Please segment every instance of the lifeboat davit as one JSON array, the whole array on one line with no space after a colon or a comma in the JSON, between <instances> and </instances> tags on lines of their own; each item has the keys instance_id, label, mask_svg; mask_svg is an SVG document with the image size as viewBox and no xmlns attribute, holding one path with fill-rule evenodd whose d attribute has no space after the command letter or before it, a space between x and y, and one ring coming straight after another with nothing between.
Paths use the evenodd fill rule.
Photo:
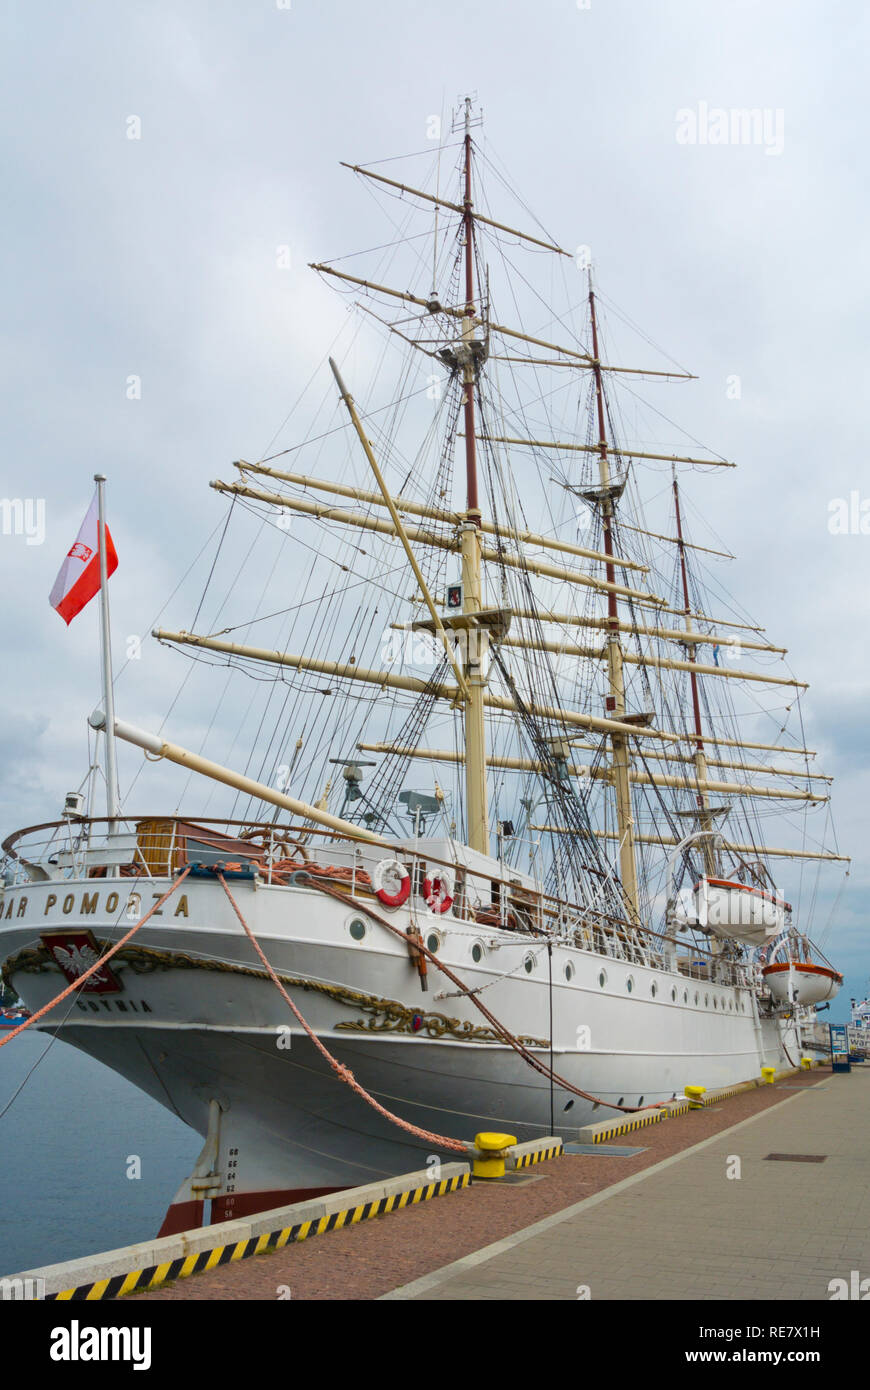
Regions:
<instances>
[{"instance_id":1,"label":"lifeboat davit","mask_svg":"<svg viewBox=\"0 0 870 1390\"><path fill-rule=\"evenodd\" d=\"M695 907L698 923L719 936L738 940L752 946L761 946L779 934L784 928L786 915L791 912L790 904L757 887L725 879L703 878L694 887Z\"/></svg>"},{"instance_id":2,"label":"lifeboat davit","mask_svg":"<svg viewBox=\"0 0 870 1390\"><path fill-rule=\"evenodd\" d=\"M762 967L762 975L768 988L775 999L781 1002L790 1002L791 998L798 1004L816 1004L831 1000L835 997L843 983L843 975L832 968L815 962L779 962Z\"/></svg>"}]
</instances>

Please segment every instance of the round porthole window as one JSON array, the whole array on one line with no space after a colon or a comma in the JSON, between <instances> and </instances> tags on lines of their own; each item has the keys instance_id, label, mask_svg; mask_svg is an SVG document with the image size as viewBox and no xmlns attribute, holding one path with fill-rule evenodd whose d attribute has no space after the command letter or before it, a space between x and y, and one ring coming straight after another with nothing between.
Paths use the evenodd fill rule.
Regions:
<instances>
[{"instance_id":1,"label":"round porthole window","mask_svg":"<svg viewBox=\"0 0 870 1390\"><path fill-rule=\"evenodd\" d=\"M607 980L607 975L605 970L601 970L599 974L598 981L600 987L603 988L605 987Z\"/></svg>"},{"instance_id":2,"label":"round porthole window","mask_svg":"<svg viewBox=\"0 0 870 1390\"><path fill-rule=\"evenodd\" d=\"M534 958L531 956L527 956L524 961L524 968L527 973L531 973L534 967Z\"/></svg>"},{"instance_id":3,"label":"round porthole window","mask_svg":"<svg viewBox=\"0 0 870 1390\"><path fill-rule=\"evenodd\" d=\"M435 933L430 933L426 940L426 944L429 950L434 953L440 949L441 944L441 940L439 935Z\"/></svg>"},{"instance_id":4,"label":"round porthole window","mask_svg":"<svg viewBox=\"0 0 870 1390\"><path fill-rule=\"evenodd\" d=\"M568 962L565 966L564 972L566 980L570 982L574 976L574 967L572 963Z\"/></svg>"},{"instance_id":5,"label":"round porthole window","mask_svg":"<svg viewBox=\"0 0 870 1390\"><path fill-rule=\"evenodd\" d=\"M353 918L349 924L349 932L352 938L357 941L361 941L366 936L366 924L361 918Z\"/></svg>"},{"instance_id":6,"label":"round porthole window","mask_svg":"<svg viewBox=\"0 0 870 1390\"><path fill-rule=\"evenodd\" d=\"M472 945L471 952L472 959L475 963L479 963L482 961L484 953L483 948L480 943L476 942Z\"/></svg>"}]
</instances>

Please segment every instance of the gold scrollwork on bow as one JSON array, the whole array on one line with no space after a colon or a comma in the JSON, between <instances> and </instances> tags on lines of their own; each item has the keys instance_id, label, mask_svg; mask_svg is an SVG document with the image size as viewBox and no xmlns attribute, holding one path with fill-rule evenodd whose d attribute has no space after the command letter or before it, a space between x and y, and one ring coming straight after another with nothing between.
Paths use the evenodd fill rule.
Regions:
<instances>
[{"instance_id":1,"label":"gold scrollwork on bow","mask_svg":"<svg viewBox=\"0 0 870 1390\"><path fill-rule=\"evenodd\" d=\"M283 985L323 995L338 1003L362 1010L368 1018L337 1022L336 1031L363 1033L405 1033L436 1039L448 1037L471 1043L498 1043L503 1041L494 1029L434 1012L423 1012L410 1008L398 1001L375 996L343 986L286 974L278 974ZM228 962L198 958L181 953L131 945L122 948L112 959L112 967L119 973L128 968L137 976L172 970L201 970L230 973L268 981L270 977L265 971ZM1 976L10 989L13 973L40 973L59 969L51 955L43 945L36 948L25 948L4 962ZM518 1040L523 1045L543 1048L549 1045L547 1040L521 1035ZM110 942L100 941L101 950L109 950Z\"/></svg>"}]
</instances>

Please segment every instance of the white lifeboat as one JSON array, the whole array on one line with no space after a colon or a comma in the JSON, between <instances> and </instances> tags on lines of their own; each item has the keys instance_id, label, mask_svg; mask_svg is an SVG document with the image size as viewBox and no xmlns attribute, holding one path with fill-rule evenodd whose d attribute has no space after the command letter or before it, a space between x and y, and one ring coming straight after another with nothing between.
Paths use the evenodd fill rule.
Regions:
<instances>
[{"instance_id":1,"label":"white lifeboat","mask_svg":"<svg viewBox=\"0 0 870 1390\"><path fill-rule=\"evenodd\" d=\"M761 946L779 934L784 928L786 915L791 912L790 904L757 887L725 879L701 878L694 888L695 909L698 923L720 937L732 938L753 946Z\"/></svg>"},{"instance_id":2,"label":"white lifeboat","mask_svg":"<svg viewBox=\"0 0 870 1390\"><path fill-rule=\"evenodd\" d=\"M805 1005L816 1004L831 1000L836 996L843 982L843 976L833 968L811 962L786 962L772 963L762 968L762 975L769 991L776 1000L782 1002L794 1002Z\"/></svg>"}]
</instances>

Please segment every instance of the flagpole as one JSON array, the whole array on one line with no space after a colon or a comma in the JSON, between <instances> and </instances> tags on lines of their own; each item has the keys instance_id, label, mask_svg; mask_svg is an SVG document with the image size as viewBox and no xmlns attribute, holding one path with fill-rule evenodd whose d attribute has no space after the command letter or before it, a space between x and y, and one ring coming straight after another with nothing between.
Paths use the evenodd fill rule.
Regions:
<instances>
[{"instance_id":1,"label":"flagpole","mask_svg":"<svg viewBox=\"0 0 870 1390\"><path fill-rule=\"evenodd\" d=\"M105 762L107 801L107 813L111 822L119 814L119 796L117 775L111 642L108 590L106 530L104 508L105 475L95 473L94 478L97 485L98 509L98 541L100 584L101 646L102 675L104 708L107 715L105 730ZM115 828L110 822L109 833Z\"/></svg>"}]
</instances>

